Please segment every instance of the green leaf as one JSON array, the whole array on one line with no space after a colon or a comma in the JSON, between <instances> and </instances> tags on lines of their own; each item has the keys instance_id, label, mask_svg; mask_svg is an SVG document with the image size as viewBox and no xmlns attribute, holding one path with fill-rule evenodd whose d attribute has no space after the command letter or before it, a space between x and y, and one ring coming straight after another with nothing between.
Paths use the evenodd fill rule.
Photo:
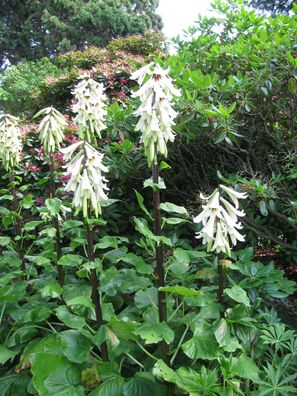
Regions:
<instances>
[{"instance_id":1,"label":"green leaf","mask_svg":"<svg viewBox=\"0 0 297 396\"><path fill-rule=\"evenodd\" d=\"M153 376L149 373L143 372L141 373L136 373L134 377L124 385L123 390L124 396L152 396L156 395L161 396L166 396L166 387L159 384L155 381Z\"/></svg>"},{"instance_id":2,"label":"green leaf","mask_svg":"<svg viewBox=\"0 0 297 396\"><path fill-rule=\"evenodd\" d=\"M112 318L108 323L108 325L120 340L135 340L134 330L138 327L138 323L134 322L128 322L119 320L115 318Z\"/></svg>"},{"instance_id":3,"label":"green leaf","mask_svg":"<svg viewBox=\"0 0 297 396\"><path fill-rule=\"evenodd\" d=\"M152 220L152 216L151 215L146 208L144 204L144 199L142 195L134 189L139 206L144 213Z\"/></svg>"},{"instance_id":4,"label":"green leaf","mask_svg":"<svg viewBox=\"0 0 297 396\"><path fill-rule=\"evenodd\" d=\"M58 198L48 198L47 200L46 198L45 204L47 208L52 216L56 216L59 212L62 205L62 201Z\"/></svg>"},{"instance_id":5,"label":"green leaf","mask_svg":"<svg viewBox=\"0 0 297 396\"><path fill-rule=\"evenodd\" d=\"M71 363L63 356L53 354L46 352L39 352L32 355L30 360L32 365L31 371L33 375L33 382L34 386L40 395L45 396L61 395L62 396L84 396L84 391L81 385L81 375L80 370Z\"/></svg>"},{"instance_id":6,"label":"green leaf","mask_svg":"<svg viewBox=\"0 0 297 396\"><path fill-rule=\"evenodd\" d=\"M70 254L66 254L68 255L63 255L58 261L58 265L67 266L78 266L82 263L83 259L78 255Z\"/></svg>"},{"instance_id":7,"label":"green leaf","mask_svg":"<svg viewBox=\"0 0 297 396\"><path fill-rule=\"evenodd\" d=\"M149 239L151 239L157 242L161 242L161 241L165 244L169 246L172 246L172 242L167 238L163 236L158 236L154 235L152 231L148 228L147 222L145 219L141 218L133 217L134 223L135 221L135 226L136 230L140 232L142 234Z\"/></svg>"},{"instance_id":8,"label":"green leaf","mask_svg":"<svg viewBox=\"0 0 297 396\"><path fill-rule=\"evenodd\" d=\"M242 353L238 359L235 365L236 370L241 378L250 379L255 383L259 383L259 375L260 371L255 362L250 358L243 353Z\"/></svg>"},{"instance_id":9,"label":"green leaf","mask_svg":"<svg viewBox=\"0 0 297 396\"><path fill-rule=\"evenodd\" d=\"M266 206L266 202L262 200L259 203L259 207L260 211L263 216L267 216L268 215L268 211Z\"/></svg>"},{"instance_id":10,"label":"green leaf","mask_svg":"<svg viewBox=\"0 0 297 396\"><path fill-rule=\"evenodd\" d=\"M163 161L161 161L159 167L159 171L161 171L165 169L171 169L171 167L167 162Z\"/></svg>"},{"instance_id":11,"label":"green leaf","mask_svg":"<svg viewBox=\"0 0 297 396\"><path fill-rule=\"evenodd\" d=\"M158 305L158 293L156 287L152 287L145 290L140 290L135 294L134 301L137 308L141 309L153 306L157 309Z\"/></svg>"},{"instance_id":12,"label":"green leaf","mask_svg":"<svg viewBox=\"0 0 297 396\"><path fill-rule=\"evenodd\" d=\"M171 218L166 218L164 219L167 224L173 225L177 225L183 223L188 222L188 221L182 218L170 217Z\"/></svg>"},{"instance_id":13,"label":"green leaf","mask_svg":"<svg viewBox=\"0 0 297 396\"><path fill-rule=\"evenodd\" d=\"M72 362L78 363L82 363L87 360L89 355L91 346L91 342L88 338L84 336L77 330L69 330L59 333L59 337L62 342L62 350L64 355Z\"/></svg>"},{"instance_id":14,"label":"green leaf","mask_svg":"<svg viewBox=\"0 0 297 396\"><path fill-rule=\"evenodd\" d=\"M5 246L9 244L11 240L11 238L9 237L0 237L0 246L4 247Z\"/></svg>"},{"instance_id":15,"label":"green leaf","mask_svg":"<svg viewBox=\"0 0 297 396\"><path fill-rule=\"evenodd\" d=\"M182 215L188 216L188 212L187 211L184 207L173 204L173 203L166 202L160 204L160 209L165 211L169 213L174 213Z\"/></svg>"},{"instance_id":16,"label":"green leaf","mask_svg":"<svg viewBox=\"0 0 297 396\"><path fill-rule=\"evenodd\" d=\"M8 285L0 288L0 303L3 302L16 302L25 296L27 285L25 282L23 283L18 283L14 285Z\"/></svg>"},{"instance_id":17,"label":"green leaf","mask_svg":"<svg viewBox=\"0 0 297 396\"><path fill-rule=\"evenodd\" d=\"M202 293L193 289L188 288L183 286L178 286L178 285L176 286L170 286L160 287L159 290L165 292L177 294L183 296L201 296Z\"/></svg>"},{"instance_id":18,"label":"green leaf","mask_svg":"<svg viewBox=\"0 0 297 396\"><path fill-rule=\"evenodd\" d=\"M94 337L93 338L93 342L96 346L100 347L100 346L102 343L107 341L110 342L112 348L114 348L118 346L120 342L118 338L114 332L106 325L102 325L96 333Z\"/></svg>"},{"instance_id":19,"label":"green leaf","mask_svg":"<svg viewBox=\"0 0 297 396\"><path fill-rule=\"evenodd\" d=\"M168 326L166 322L162 322L157 324L149 323L144 323L139 326L134 332L135 335L139 335L144 341L145 339L145 344L150 344L157 343L164 339L167 344L168 344L172 343L174 339L174 331Z\"/></svg>"},{"instance_id":20,"label":"green leaf","mask_svg":"<svg viewBox=\"0 0 297 396\"><path fill-rule=\"evenodd\" d=\"M220 346L224 346L228 344L230 341L230 330L228 326L228 324L226 320L222 318L217 323L214 330L214 334L216 339Z\"/></svg>"},{"instance_id":21,"label":"green leaf","mask_svg":"<svg viewBox=\"0 0 297 396\"><path fill-rule=\"evenodd\" d=\"M78 305L85 306L85 307L93 309L93 304L91 298L88 296L78 296L71 299L66 301L66 302L68 306L73 305Z\"/></svg>"},{"instance_id":22,"label":"green leaf","mask_svg":"<svg viewBox=\"0 0 297 396\"><path fill-rule=\"evenodd\" d=\"M89 396L124 396L123 390L123 386L125 382L123 378L118 376L115 376L110 378L104 382L97 388L90 393Z\"/></svg>"},{"instance_id":23,"label":"green leaf","mask_svg":"<svg viewBox=\"0 0 297 396\"><path fill-rule=\"evenodd\" d=\"M195 336L183 344L182 348L185 354L190 358L194 360L199 359L212 360L218 357L219 353L219 346L213 334L200 334Z\"/></svg>"},{"instance_id":24,"label":"green leaf","mask_svg":"<svg viewBox=\"0 0 297 396\"><path fill-rule=\"evenodd\" d=\"M26 231L31 231L35 229L41 224L44 222L42 221L32 221L28 222L24 225L23 230Z\"/></svg>"},{"instance_id":25,"label":"green leaf","mask_svg":"<svg viewBox=\"0 0 297 396\"><path fill-rule=\"evenodd\" d=\"M251 305L250 304L250 301L246 292L246 291L239 286L238 285L234 285L232 288L228 288L224 290L224 293L228 295L229 297L235 301L243 304L247 306Z\"/></svg>"},{"instance_id":26,"label":"green leaf","mask_svg":"<svg viewBox=\"0 0 297 396\"><path fill-rule=\"evenodd\" d=\"M118 246L118 241L116 237L112 236L104 236L104 237L100 239L98 243L96 243L95 247L99 249L105 249L110 247L115 248L119 247Z\"/></svg>"},{"instance_id":27,"label":"green leaf","mask_svg":"<svg viewBox=\"0 0 297 396\"><path fill-rule=\"evenodd\" d=\"M145 274L151 274L153 271L153 269L151 265L146 264L144 260L139 256L133 253L128 253L120 259L122 260L120 261L133 265L138 273Z\"/></svg>"},{"instance_id":28,"label":"green leaf","mask_svg":"<svg viewBox=\"0 0 297 396\"><path fill-rule=\"evenodd\" d=\"M5 346L4 345L0 345L0 364L4 364L9 360L18 354L18 351L13 351L9 349Z\"/></svg>"},{"instance_id":29,"label":"green leaf","mask_svg":"<svg viewBox=\"0 0 297 396\"><path fill-rule=\"evenodd\" d=\"M51 310L49 307L45 306L37 306L29 304L25 304L21 306L21 307L10 310L10 314L15 321L19 323L26 323L31 322L36 323L41 322L47 319L51 314Z\"/></svg>"},{"instance_id":30,"label":"green leaf","mask_svg":"<svg viewBox=\"0 0 297 396\"><path fill-rule=\"evenodd\" d=\"M68 311L66 307L62 306L56 309L56 315L60 321L61 321L68 327L81 330L86 324L85 319L82 317L73 314Z\"/></svg>"},{"instance_id":31,"label":"green leaf","mask_svg":"<svg viewBox=\"0 0 297 396\"><path fill-rule=\"evenodd\" d=\"M82 221L74 220L70 220L63 222L61 225L62 228L65 229L70 229L74 228L81 227L83 226L83 222Z\"/></svg>"},{"instance_id":32,"label":"green leaf","mask_svg":"<svg viewBox=\"0 0 297 396\"><path fill-rule=\"evenodd\" d=\"M15 331L12 335L8 340L7 345L8 347L17 346L18 346L23 343L27 342L35 337L37 333L37 329L35 327L31 326L23 326Z\"/></svg>"},{"instance_id":33,"label":"green leaf","mask_svg":"<svg viewBox=\"0 0 297 396\"><path fill-rule=\"evenodd\" d=\"M42 256L40 256L32 257L32 255L30 259L37 265L46 268L51 267L51 262L49 258Z\"/></svg>"},{"instance_id":34,"label":"green leaf","mask_svg":"<svg viewBox=\"0 0 297 396\"><path fill-rule=\"evenodd\" d=\"M47 285L43 288L40 290L42 297L47 297L56 298L60 296L62 294L63 290L61 286L57 283L52 283Z\"/></svg>"},{"instance_id":35,"label":"green leaf","mask_svg":"<svg viewBox=\"0 0 297 396\"><path fill-rule=\"evenodd\" d=\"M174 370L167 366L163 360L158 360L155 364L153 370L153 374L157 377L164 379L165 381L177 384L179 380L179 376L176 374Z\"/></svg>"},{"instance_id":36,"label":"green leaf","mask_svg":"<svg viewBox=\"0 0 297 396\"><path fill-rule=\"evenodd\" d=\"M154 190L152 191L157 191L159 189L166 189L166 187L163 179L161 178L159 178L159 183L154 183L151 178L148 179L143 182L144 188L149 187L150 187Z\"/></svg>"}]
</instances>

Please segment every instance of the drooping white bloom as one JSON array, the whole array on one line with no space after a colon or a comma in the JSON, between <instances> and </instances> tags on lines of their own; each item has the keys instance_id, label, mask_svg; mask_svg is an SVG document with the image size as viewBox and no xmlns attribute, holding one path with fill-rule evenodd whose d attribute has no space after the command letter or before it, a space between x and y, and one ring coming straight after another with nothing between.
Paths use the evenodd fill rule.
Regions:
<instances>
[{"instance_id":1,"label":"drooping white bloom","mask_svg":"<svg viewBox=\"0 0 297 396\"><path fill-rule=\"evenodd\" d=\"M69 161L65 167L66 169L65 175L71 175L65 187L65 191L74 192L73 204L76 209L76 214L82 210L84 217L89 217L93 211L97 218L101 213L101 204L108 199L106 193L109 189L107 186L107 180L102 173L108 172L108 168L103 165L102 161L104 156L96 150L87 142L79 141L66 148L60 150L64 155L64 160Z\"/></svg>"},{"instance_id":2,"label":"drooping white bloom","mask_svg":"<svg viewBox=\"0 0 297 396\"><path fill-rule=\"evenodd\" d=\"M198 239L202 238L202 243L208 245L208 251L215 251L218 253L222 252L230 255L230 245L236 246L238 240L242 242L245 240L238 230L242 229L242 225L238 218L245 215L244 211L238 210L239 206L239 199L243 199L247 198L247 194L237 192L231 188L221 185L208 197L204 197L201 193L200 198L207 203L202 205L203 211L192 220L196 223L202 223L203 227L201 231L196 234L196 238ZM222 193L226 193L226 198L222 197ZM231 199L231 203L226 199L227 198Z\"/></svg>"},{"instance_id":3,"label":"drooping white bloom","mask_svg":"<svg viewBox=\"0 0 297 396\"><path fill-rule=\"evenodd\" d=\"M40 126L39 124L40 139L43 145L45 153L54 153L58 149L59 149L62 142L64 138L64 128L66 127L67 123L63 115L57 110L51 106L44 109L38 112L34 117L35 118L44 115L44 117L41 121Z\"/></svg>"},{"instance_id":4,"label":"drooping white bloom","mask_svg":"<svg viewBox=\"0 0 297 396\"><path fill-rule=\"evenodd\" d=\"M78 130L80 138L91 143L95 140L95 132L101 139L101 131L106 128L104 121L107 112L105 107L107 98L104 92L104 87L102 83L99 83L94 80L87 74L84 74L79 77L79 82L74 88L72 92L75 102L72 109L76 114L74 121L78 126Z\"/></svg>"},{"instance_id":5,"label":"drooping white bloom","mask_svg":"<svg viewBox=\"0 0 297 396\"><path fill-rule=\"evenodd\" d=\"M141 102L140 106L135 113L140 118L134 130L142 132L141 140L144 144L145 155L147 155L149 166L159 153L167 157L167 141L174 141L175 135L171 127L176 124L172 121L176 118L177 114L172 107L171 102L173 96L180 96L180 92L173 86L171 78L168 75L169 69L164 70L158 64L150 63L132 74L130 78L137 81L141 88L132 94L132 97L139 97ZM150 76L148 80L143 84L146 75Z\"/></svg>"},{"instance_id":6,"label":"drooping white bloom","mask_svg":"<svg viewBox=\"0 0 297 396\"><path fill-rule=\"evenodd\" d=\"M20 161L20 156L22 149L22 143L21 138L20 129L18 125L19 119L9 114L5 114L0 117L0 158L4 167L6 171L12 171L12 169L18 166Z\"/></svg>"}]
</instances>

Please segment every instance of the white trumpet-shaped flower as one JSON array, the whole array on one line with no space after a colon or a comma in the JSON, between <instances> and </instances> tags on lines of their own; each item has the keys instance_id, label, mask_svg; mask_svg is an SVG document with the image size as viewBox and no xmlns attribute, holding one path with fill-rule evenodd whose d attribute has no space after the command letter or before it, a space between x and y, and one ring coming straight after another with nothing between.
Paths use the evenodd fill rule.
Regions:
<instances>
[{"instance_id":1,"label":"white trumpet-shaped flower","mask_svg":"<svg viewBox=\"0 0 297 396\"><path fill-rule=\"evenodd\" d=\"M136 116L139 116L139 120L135 128L136 131L142 131L141 141L144 145L145 154L150 165L159 153L167 157L167 141L174 141L175 135L172 129L177 114L172 107L171 102L173 96L180 96L180 92L173 86L171 78L168 75L169 69L164 70L158 64L150 63L132 74L130 78L137 81L141 88L132 94L132 97L139 97L141 102L140 107L135 111ZM148 80L144 82L146 76L150 76Z\"/></svg>"},{"instance_id":2,"label":"white trumpet-shaped flower","mask_svg":"<svg viewBox=\"0 0 297 396\"><path fill-rule=\"evenodd\" d=\"M99 83L94 80L88 75L84 74L79 77L80 80L71 93L74 95L74 104L72 110L76 114L74 121L78 126L78 130L80 138L89 142L90 144L95 138L95 132L101 139L101 131L106 128L104 121L107 112L105 107L107 98L104 92L104 87L102 83Z\"/></svg>"},{"instance_id":3,"label":"white trumpet-shaped flower","mask_svg":"<svg viewBox=\"0 0 297 396\"><path fill-rule=\"evenodd\" d=\"M46 153L53 153L60 148L60 144L63 142L64 136L64 128L66 127L67 123L63 115L59 111L52 107L48 107L35 114L34 118L44 115L44 117L41 121L40 126L39 124L40 139Z\"/></svg>"},{"instance_id":4,"label":"white trumpet-shaped flower","mask_svg":"<svg viewBox=\"0 0 297 396\"><path fill-rule=\"evenodd\" d=\"M107 186L107 180L102 173L108 172L108 168L102 164L103 155L96 150L89 144L86 142L80 141L60 150L63 153L65 161L69 161L65 167L66 169L65 175L71 175L65 187L65 190L74 193L73 204L76 209L76 214L82 210L84 217L89 217L92 211L97 218L101 213L101 207L104 201L108 199L106 193L109 189Z\"/></svg>"},{"instance_id":5,"label":"white trumpet-shaped flower","mask_svg":"<svg viewBox=\"0 0 297 396\"><path fill-rule=\"evenodd\" d=\"M6 171L11 171L19 165L22 148L22 144L20 130L18 123L19 122L18 118L8 114L5 114L0 117L0 157L2 161L4 167Z\"/></svg>"},{"instance_id":6,"label":"white trumpet-shaped flower","mask_svg":"<svg viewBox=\"0 0 297 396\"><path fill-rule=\"evenodd\" d=\"M243 242L245 240L243 235L238 230L242 229L242 225L238 218L245 215L244 211L239 211L239 199L243 199L247 198L247 194L238 192L229 187L221 185L208 197L204 197L201 193L200 198L207 203L202 205L203 211L192 220L196 223L202 223L203 227L201 231L196 234L196 238L202 238L202 243L208 245L208 251L215 251L218 253L222 252L231 255L230 245L236 246L237 241ZM222 193L226 193L225 198L222 197ZM228 197L231 201L229 203Z\"/></svg>"}]
</instances>

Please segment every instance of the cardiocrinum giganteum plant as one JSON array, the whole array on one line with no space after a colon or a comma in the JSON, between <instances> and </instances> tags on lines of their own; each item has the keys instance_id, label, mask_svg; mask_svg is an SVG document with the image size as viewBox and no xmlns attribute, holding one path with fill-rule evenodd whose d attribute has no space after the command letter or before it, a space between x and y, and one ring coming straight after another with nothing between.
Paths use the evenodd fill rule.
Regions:
<instances>
[{"instance_id":1,"label":"cardiocrinum giganteum plant","mask_svg":"<svg viewBox=\"0 0 297 396\"><path fill-rule=\"evenodd\" d=\"M154 213L154 223L155 233L157 237L161 237L161 223L159 177L159 167L158 154L167 157L167 141L173 142L175 135L172 129L177 114L172 106L172 100L174 96L179 96L180 92L173 86L172 81L168 74L170 69L164 70L158 63L151 63L132 74L130 78L137 81L141 87L131 95L135 98L139 98L140 105L134 114L139 117L135 130L141 132L141 143L143 143L145 155L147 159L148 166L152 168L153 205ZM159 289L165 286L164 275L164 257L162 240L158 239L155 244L156 270L158 288L158 299L159 319L160 323L167 323L167 316L166 297L164 291ZM169 364L169 347L165 340L162 340L161 344L163 360Z\"/></svg>"},{"instance_id":2,"label":"cardiocrinum giganteum plant","mask_svg":"<svg viewBox=\"0 0 297 396\"><path fill-rule=\"evenodd\" d=\"M73 89L74 99L73 112L77 114L73 120L77 123L80 140L67 147L60 150L63 154L66 162L65 169L65 173L69 178L64 190L73 193L73 200L72 202L76 216L81 213L84 219L87 237L87 253L89 262L90 280L92 291L92 299L95 307L96 321L99 329L103 324L102 306L99 288L100 288L94 249L93 219L99 217L102 213L101 207L108 198L106 194L108 190L107 181L104 174L108 172L108 168L103 163L103 155L92 146L96 143L96 137L95 132L99 137L101 130L105 129L104 118L106 113L105 106L106 97L104 93L103 84L98 83L86 74L79 77L79 82ZM103 342L100 347L102 358L105 362L108 360L107 342Z\"/></svg>"},{"instance_id":3,"label":"cardiocrinum giganteum plant","mask_svg":"<svg viewBox=\"0 0 297 396\"><path fill-rule=\"evenodd\" d=\"M202 238L202 243L207 245L207 250L216 252L221 258L217 263L219 282L217 297L218 303L222 305L221 316L224 317L223 302L224 278L223 268L224 258L231 256L231 247L236 245L237 241L244 242L245 238L238 230L241 230L243 227L239 219L245 215L244 211L239 211L239 199L246 199L248 194L238 192L231 188L221 185L209 196L205 198L201 193L200 197L204 203L202 207L203 211L193 219L194 223L201 223L203 227L196 235L197 240Z\"/></svg>"},{"instance_id":4,"label":"cardiocrinum giganteum plant","mask_svg":"<svg viewBox=\"0 0 297 396\"><path fill-rule=\"evenodd\" d=\"M19 167L21 160L22 146L21 131L19 125L19 119L9 114L3 114L0 118L0 157L3 170L6 171L10 179L10 183L12 195L12 199L13 221L15 230L16 248L18 254L21 261L21 268L24 273L25 271L25 260L23 246L22 231L20 214L20 205L17 188L18 182L15 176L15 170Z\"/></svg>"},{"instance_id":5,"label":"cardiocrinum giganteum plant","mask_svg":"<svg viewBox=\"0 0 297 396\"><path fill-rule=\"evenodd\" d=\"M59 198L56 198L55 166L54 161L54 154L59 150L64 138L64 130L67 125L67 121L61 113L52 106L41 110L33 118L43 117L39 125L39 138L43 146L44 153L46 154L49 166L49 181L50 185L49 192L49 197L45 202L47 208L51 208L54 210L47 210L42 213L44 218L49 217L53 222L55 230L56 252L56 265L62 256L62 245L59 221L60 216L56 211L68 211L69 209L64 206ZM63 286L65 279L64 271L62 266L57 265L58 275L58 279L61 286Z\"/></svg>"}]
</instances>

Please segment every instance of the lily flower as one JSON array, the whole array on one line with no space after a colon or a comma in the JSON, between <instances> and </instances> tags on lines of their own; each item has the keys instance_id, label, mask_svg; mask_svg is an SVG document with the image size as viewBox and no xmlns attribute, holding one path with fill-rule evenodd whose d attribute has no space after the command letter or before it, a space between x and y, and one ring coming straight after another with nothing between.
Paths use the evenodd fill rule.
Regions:
<instances>
[{"instance_id":1,"label":"lily flower","mask_svg":"<svg viewBox=\"0 0 297 396\"><path fill-rule=\"evenodd\" d=\"M60 144L64 141L64 129L67 124L66 120L62 114L52 106L44 109L37 113L34 118L44 115L44 117L39 125L40 139L46 153L53 153L60 148Z\"/></svg>"},{"instance_id":2,"label":"lily flower","mask_svg":"<svg viewBox=\"0 0 297 396\"><path fill-rule=\"evenodd\" d=\"M5 114L0 117L0 157L2 160L3 165L6 171L12 171L14 167L18 166L20 162L22 147L22 143L21 138L20 129L18 125L19 119L9 114Z\"/></svg>"},{"instance_id":3,"label":"lily flower","mask_svg":"<svg viewBox=\"0 0 297 396\"><path fill-rule=\"evenodd\" d=\"M168 75L169 69L165 70L161 68L159 64L150 63L132 74L130 78L138 81L140 86L139 90L133 93L131 97L139 97L141 103L138 109L134 114L140 118L134 130L142 132L141 141L144 145L145 154L150 165L159 153L167 157L167 141L174 141L175 135L172 128L175 125L174 120L177 114L172 107L171 101L174 96L180 96L180 92L173 86L171 78ZM144 82L146 76L150 76L148 80Z\"/></svg>"},{"instance_id":4,"label":"lily flower","mask_svg":"<svg viewBox=\"0 0 297 396\"><path fill-rule=\"evenodd\" d=\"M104 87L102 83L99 83L94 80L87 74L84 74L79 77L80 80L74 88L72 92L74 96L74 104L72 108L73 111L76 115L74 121L78 126L78 132L81 139L92 143L94 140L94 136L95 132L101 139L101 131L105 129L104 119L107 113L106 108L106 103L107 98L104 92Z\"/></svg>"},{"instance_id":5,"label":"lily flower","mask_svg":"<svg viewBox=\"0 0 297 396\"><path fill-rule=\"evenodd\" d=\"M201 193L200 197L206 202L203 206L202 204L203 211L193 219L194 223L202 223L203 227L201 231L196 234L196 238L198 239L202 238L202 243L207 245L208 251L215 251L218 253L222 252L231 255L231 245L235 246L238 241L242 242L246 239L238 230L242 229L242 225L238 218L245 215L244 211L238 210L239 206L239 199L243 199L247 198L247 194L237 192L231 188L221 185L208 197L204 197ZM221 196L226 192L227 198ZM232 199L230 203L226 198Z\"/></svg>"},{"instance_id":6,"label":"lily flower","mask_svg":"<svg viewBox=\"0 0 297 396\"><path fill-rule=\"evenodd\" d=\"M93 211L97 218L102 213L101 206L108 198L106 192L110 189L106 186L108 181L103 174L108 172L108 168L102 163L104 156L92 147L89 143L80 141L60 150L64 155L65 160L69 161L65 167L66 168L65 175L70 175L69 179L65 187L65 191L72 192L74 193L73 200L73 204L76 209L75 215L82 211L84 217L89 217Z\"/></svg>"}]
</instances>

